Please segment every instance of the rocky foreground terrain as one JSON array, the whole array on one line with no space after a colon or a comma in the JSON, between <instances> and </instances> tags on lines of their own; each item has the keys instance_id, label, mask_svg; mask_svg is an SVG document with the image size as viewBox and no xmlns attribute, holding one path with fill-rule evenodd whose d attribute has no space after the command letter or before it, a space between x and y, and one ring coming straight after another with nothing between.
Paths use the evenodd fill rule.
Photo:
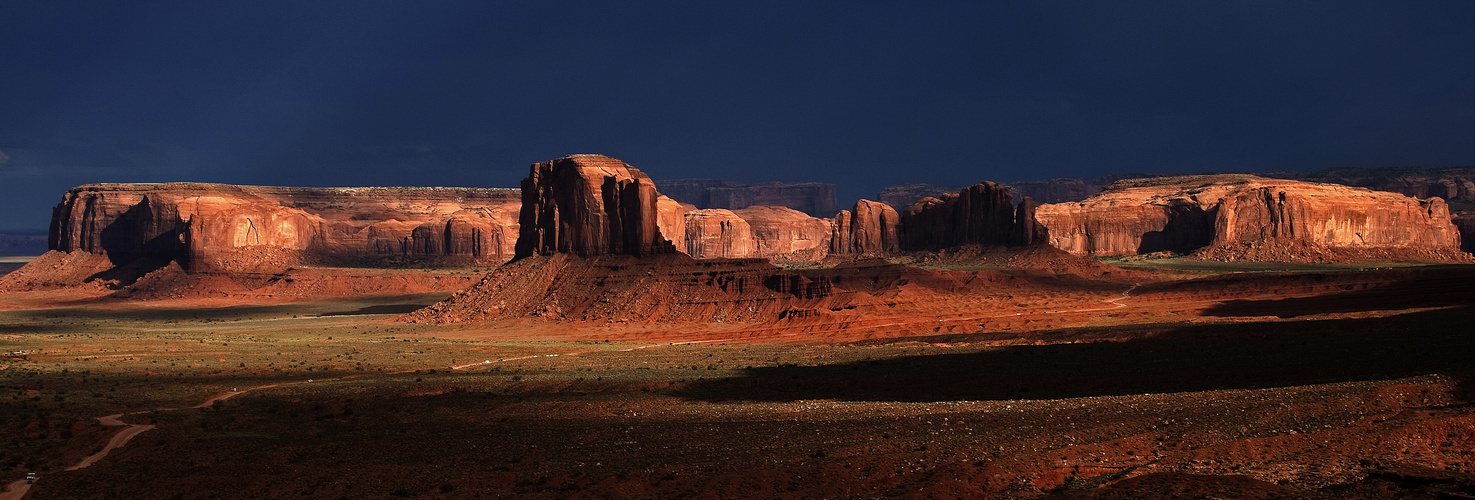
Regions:
<instances>
[{"instance_id":1,"label":"rocky foreground terrain","mask_svg":"<svg viewBox=\"0 0 1475 500\"><path fill-rule=\"evenodd\" d=\"M1475 302L1475 268L1460 250L1460 227L1441 200L1250 175L1123 181L1082 202L1040 205L990 181L921 199L902 210L866 199L824 218L784 207L700 208L662 195L649 177L620 159L576 154L532 165L521 190L306 190L189 184L84 186L70 192L56 211L50 252L0 280L0 351L15 353L0 364L0 473L7 482L39 470L35 498L112 497L511 498L1181 498L1463 498L1475 496L1475 418L1468 325ZM116 436L135 436L116 450L102 446Z\"/></svg>"}]
</instances>

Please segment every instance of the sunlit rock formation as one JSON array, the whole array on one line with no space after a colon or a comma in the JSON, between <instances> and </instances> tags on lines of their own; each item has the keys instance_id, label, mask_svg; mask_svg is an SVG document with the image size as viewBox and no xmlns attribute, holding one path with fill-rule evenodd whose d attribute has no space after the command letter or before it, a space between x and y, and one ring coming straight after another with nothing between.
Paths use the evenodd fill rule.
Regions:
<instances>
[{"instance_id":1,"label":"sunlit rock formation","mask_svg":"<svg viewBox=\"0 0 1475 500\"><path fill-rule=\"evenodd\" d=\"M522 181L522 204L520 216L520 231L515 253L517 258L562 253L587 257L602 255L631 255L640 256L675 252L675 247L662 233L659 227L658 195L654 184L646 174L620 160L600 155L579 154L532 165L529 176Z\"/></svg>"},{"instance_id":2,"label":"sunlit rock formation","mask_svg":"<svg viewBox=\"0 0 1475 500\"><path fill-rule=\"evenodd\" d=\"M71 189L54 210L48 247L61 252L83 251L106 256L119 266L140 258L177 262L194 271L239 266L256 255L275 254L286 265L303 262L360 265L392 258L421 258L433 261L494 264L511 258L517 227L515 216L519 203L517 190L474 188L307 188L247 186L196 183L94 184Z\"/></svg>"},{"instance_id":3,"label":"sunlit rock formation","mask_svg":"<svg viewBox=\"0 0 1475 500\"><path fill-rule=\"evenodd\" d=\"M1049 228L1049 244L1078 255L1133 255L1159 252L1192 253L1200 257L1227 260L1301 261L1335 261L1369 259L1457 260L1466 258L1459 250L1460 233L1452 222L1447 205L1439 198L1417 199L1393 193L1336 185L1263 178L1249 175L1220 175L1138 179L1118 182L1098 196L1078 203L1043 205L1036 211L1040 222Z\"/></svg>"},{"instance_id":4,"label":"sunlit rock formation","mask_svg":"<svg viewBox=\"0 0 1475 500\"><path fill-rule=\"evenodd\" d=\"M852 210L840 212L835 216L830 245L830 254L846 254L871 255L893 253L900 250L900 242L898 234L899 217L895 209L883 203L863 199L856 202Z\"/></svg>"}]
</instances>

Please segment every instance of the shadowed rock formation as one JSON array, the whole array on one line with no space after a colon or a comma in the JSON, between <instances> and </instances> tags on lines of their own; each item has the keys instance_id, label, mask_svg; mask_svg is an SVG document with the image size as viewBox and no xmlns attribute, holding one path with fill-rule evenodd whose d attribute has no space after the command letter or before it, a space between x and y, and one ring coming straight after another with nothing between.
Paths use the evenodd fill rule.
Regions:
<instances>
[{"instance_id":1,"label":"shadowed rock formation","mask_svg":"<svg viewBox=\"0 0 1475 500\"><path fill-rule=\"evenodd\" d=\"M1471 253L1475 253L1475 215L1464 215L1453 219L1453 221L1460 232L1461 238L1461 250Z\"/></svg>"},{"instance_id":2,"label":"shadowed rock formation","mask_svg":"<svg viewBox=\"0 0 1475 500\"><path fill-rule=\"evenodd\" d=\"M972 244L985 245L1026 245L1044 242L1046 237L1044 228L1034 220L1035 204L1029 197L1016 206L1007 187L991 182L983 182L940 198L926 197L908 208L901 221L902 248L908 250L921 250L953 247Z\"/></svg>"},{"instance_id":3,"label":"shadowed rock formation","mask_svg":"<svg viewBox=\"0 0 1475 500\"><path fill-rule=\"evenodd\" d=\"M1131 255L1167 251L1223 260L1302 261L1340 261L1374 259L1461 260L1468 258L1459 251L1459 234L1442 199L1434 198L1421 200L1396 194L1344 186L1262 178L1248 175L1214 175L1131 180L1118 182L1105 192L1083 202L1041 206L1037 212L1040 222L1049 228L1049 244L1078 255Z\"/></svg>"},{"instance_id":4,"label":"shadowed rock formation","mask_svg":"<svg viewBox=\"0 0 1475 500\"><path fill-rule=\"evenodd\" d=\"M658 196L654 183L642 172L619 160L605 156L580 154L531 165L529 177L523 180L519 238L516 245L515 258L563 253L587 257L602 255L631 255L640 256L675 252L675 246L663 236L658 225Z\"/></svg>"},{"instance_id":5,"label":"shadowed rock formation","mask_svg":"<svg viewBox=\"0 0 1475 500\"><path fill-rule=\"evenodd\" d=\"M701 179L656 180L658 189L675 200L692 205L699 209L723 209L736 210L754 206L778 206L787 207L817 217L829 216L838 210L834 184L814 182L806 183L788 183L774 182L759 184L744 184L723 180Z\"/></svg>"}]
</instances>

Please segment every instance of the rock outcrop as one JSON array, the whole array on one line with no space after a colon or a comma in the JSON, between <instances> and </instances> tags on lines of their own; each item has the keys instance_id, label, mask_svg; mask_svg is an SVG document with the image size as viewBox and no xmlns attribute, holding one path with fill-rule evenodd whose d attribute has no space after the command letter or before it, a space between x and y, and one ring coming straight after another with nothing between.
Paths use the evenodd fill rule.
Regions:
<instances>
[{"instance_id":1,"label":"rock outcrop","mask_svg":"<svg viewBox=\"0 0 1475 500\"><path fill-rule=\"evenodd\" d=\"M1220 260L1307 261L1341 261L1367 259L1461 260L1467 257L1459 251L1459 234L1444 202L1440 198L1418 199L1396 194L1346 186L1271 179L1247 175L1216 175L1127 180L1118 182L1102 194L1082 202L1041 206L1037 212L1040 222L1049 228L1049 244L1078 255L1129 255L1159 252L1188 253Z\"/></svg>"},{"instance_id":2,"label":"rock outcrop","mask_svg":"<svg viewBox=\"0 0 1475 500\"><path fill-rule=\"evenodd\" d=\"M838 210L834 184L813 182L809 183L788 183L774 182L759 184L744 184L722 180L700 179L657 180L657 186L661 192L680 202L690 204L699 209L723 209L736 210L754 206L778 206L787 207L817 217L828 217Z\"/></svg>"},{"instance_id":3,"label":"rock outcrop","mask_svg":"<svg viewBox=\"0 0 1475 500\"><path fill-rule=\"evenodd\" d=\"M991 182L982 182L941 198L927 197L912 205L902 217L902 248L908 250L922 250L954 247L964 245L1006 245L1013 246L1034 244L1045 240L1045 230L1034 220L1035 205L1032 199L1027 198L1016 206L1007 187Z\"/></svg>"},{"instance_id":4,"label":"rock outcrop","mask_svg":"<svg viewBox=\"0 0 1475 500\"><path fill-rule=\"evenodd\" d=\"M1475 253L1475 215L1470 215L1466 214L1452 219L1461 234L1461 250L1470 253Z\"/></svg>"},{"instance_id":5,"label":"rock outcrop","mask_svg":"<svg viewBox=\"0 0 1475 500\"><path fill-rule=\"evenodd\" d=\"M600 155L579 154L531 165L529 176L522 181L522 205L520 215L520 230L515 253L515 258L560 253L589 257L603 255L630 255L641 256L675 252L675 246L661 233L658 195L654 184L646 174L620 160Z\"/></svg>"},{"instance_id":6,"label":"rock outcrop","mask_svg":"<svg viewBox=\"0 0 1475 500\"><path fill-rule=\"evenodd\" d=\"M517 226L514 216L519 203L517 190L470 188L310 188L247 186L195 183L87 185L70 190L54 210L48 247L61 252L83 251L105 256L118 266L141 258L160 262L177 261L190 270L208 270L237 265L252 254L274 253L301 262L347 265L367 265L393 258L421 258L436 262L496 264L511 258Z\"/></svg>"},{"instance_id":7,"label":"rock outcrop","mask_svg":"<svg viewBox=\"0 0 1475 500\"><path fill-rule=\"evenodd\" d=\"M797 210L784 207L759 205L732 211L749 225L756 250L753 256L778 261L811 262L822 260L829 254L833 220L815 218Z\"/></svg>"},{"instance_id":8,"label":"rock outcrop","mask_svg":"<svg viewBox=\"0 0 1475 500\"><path fill-rule=\"evenodd\" d=\"M718 208L686 212L686 243L683 252L698 259L721 258L765 258L778 261L811 262L822 260L828 255L832 221L811 217L798 211L784 207L756 206L733 211Z\"/></svg>"},{"instance_id":9,"label":"rock outcrop","mask_svg":"<svg viewBox=\"0 0 1475 500\"><path fill-rule=\"evenodd\" d=\"M538 255L510 262L488 273L480 282L446 300L407 316L409 321L452 322L522 318L630 323L686 322L705 324L769 322L795 314L793 310L814 312L850 302L848 297L831 297L832 290L824 277L809 277L785 271L762 259L697 260L685 255L672 253L640 257L613 255L584 258L569 254Z\"/></svg>"},{"instance_id":10,"label":"rock outcrop","mask_svg":"<svg viewBox=\"0 0 1475 500\"><path fill-rule=\"evenodd\" d=\"M753 236L753 232L748 222L730 210L722 209L703 209L685 213L685 253L697 259L726 258L745 258L754 257L758 252Z\"/></svg>"},{"instance_id":11,"label":"rock outcrop","mask_svg":"<svg viewBox=\"0 0 1475 500\"><path fill-rule=\"evenodd\" d=\"M857 201L852 210L839 212L834 219L830 248L830 254L878 255L897 252L901 249L898 231L899 218L895 209L883 203L863 199Z\"/></svg>"},{"instance_id":12,"label":"rock outcrop","mask_svg":"<svg viewBox=\"0 0 1475 500\"><path fill-rule=\"evenodd\" d=\"M675 243L678 251L683 251L682 243L685 239L686 214L697 209L693 205L682 203L664 195L659 195L657 201L657 225L662 235L668 240Z\"/></svg>"}]
</instances>

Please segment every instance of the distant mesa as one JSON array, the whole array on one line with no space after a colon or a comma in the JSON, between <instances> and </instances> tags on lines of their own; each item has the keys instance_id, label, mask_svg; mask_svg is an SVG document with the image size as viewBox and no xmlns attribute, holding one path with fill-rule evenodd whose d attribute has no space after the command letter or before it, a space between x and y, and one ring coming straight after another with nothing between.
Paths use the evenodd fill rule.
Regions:
<instances>
[{"instance_id":1,"label":"distant mesa","mask_svg":"<svg viewBox=\"0 0 1475 500\"><path fill-rule=\"evenodd\" d=\"M301 264L359 267L397 267L407 265L495 265L512 258L516 237L519 194L515 189L463 188L308 188L249 186L197 183L166 183L162 184L97 184L81 186L68 191L54 209L47 247L57 253L86 253L65 259L38 259L43 262L67 263L68 270L47 273L25 267L8 277L36 285L74 285L99 278L124 286L153 271L170 265L189 273L276 273Z\"/></svg>"},{"instance_id":2,"label":"distant mesa","mask_svg":"<svg viewBox=\"0 0 1475 500\"><path fill-rule=\"evenodd\" d=\"M759 184L746 184L723 180L705 179L656 180L656 187L664 194L682 203L690 204L698 209L721 209L736 210L754 206L775 206L791 208L814 217L830 217L838 211L834 184L817 182L797 183L772 182Z\"/></svg>"},{"instance_id":3,"label":"distant mesa","mask_svg":"<svg viewBox=\"0 0 1475 500\"><path fill-rule=\"evenodd\" d=\"M1099 193L1113 182L1120 179L1150 177L1145 175L1118 175L1106 176L1093 179L1073 178L1058 178L1036 181L1005 183L998 183L1007 188L1014 199L1021 200L1028 197L1037 203L1046 204L1080 201ZM929 197L940 198L948 194L956 193L967 188L960 186L935 186L924 183L914 183L884 187L878 196L878 200L891 206L902 212L918 201Z\"/></svg>"},{"instance_id":4,"label":"distant mesa","mask_svg":"<svg viewBox=\"0 0 1475 500\"><path fill-rule=\"evenodd\" d=\"M1271 172L1257 174L1265 177L1280 178L1311 182L1330 183L1398 193L1417 198L1439 197L1445 200L1454 211L1475 211L1475 168L1469 167L1437 168L1413 167L1386 167L1382 168L1335 168L1309 172Z\"/></svg>"},{"instance_id":5,"label":"distant mesa","mask_svg":"<svg viewBox=\"0 0 1475 500\"><path fill-rule=\"evenodd\" d=\"M1080 256L1114 256L1168 253L1222 260L1343 262L1361 260L1467 261L1475 243L1475 214L1454 215L1441 198L1420 199L1389 192L1240 174L1119 180L1088 200L1038 205L1021 190L1052 197L1074 197L1094 190L1097 182L1065 179L1010 185L986 182L945 192L924 183L888 188L879 201L859 200L847 210L833 210L833 185L815 183L743 185L721 181L682 180L658 183L624 161L600 155L572 155L531 165L521 189L473 188L293 188L191 183L85 185L69 190L54 210L47 246L55 255L8 275L1 288L74 285L99 279L121 287L162 269L149 283L210 273L283 279L283 270L304 265L382 268L487 265L541 256L663 258L669 264L699 259L765 259L780 263L835 263L914 252L966 255L988 248L1028 248L1056 268L1105 273L1037 250L1047 245ZM1460 169L1373 172L1334 169L1317 175L1470 199L1474 186ZM740 280L772 280L770 291L783 294L800 287L810 295L827 286L802 273L778 280L775 268L745 267ZM720 264L701 264L702 272L726 273ZM918 194L922 197L899 209L892 204ZM662 195L661 185L689 201Z\"/></svg>"},{"instance_id":6,"label":"distant mesa","mask_svg":"<svg viewBox=\"0 0 1475 500\"><path fill-rule=\"evenodd\" d=\"M1470 258L1460 251L1460 233L1452 221L1447 204L1439 198L1417 199L1398 194L1345 186L1266 178L1242 174L1122 180L1097 196L1081 202L1044 205L1036 210L1040 222L1047 227L1051 245L1078 255L1107 256L1169 252L1219 260L1307 262L1337 262L1363 260L1412 260L1461 261Z\"/></svg>"},{"instance_id":7,"label":"distant mesa","mask_svg":"<svg viewBox=\"0 0 1475 500\"><path fill-rule=\"evenodd\" d=\"M469 262L498 263L509 259L517 225L512 216L518 207L516 190L479 188L294 188L192 183L102 184L81 186L68 192L54 211L49 247L64 252L79 250L107 256L117 265L142 257L177 260L190 269L225 268L238 250L253 247L271 247L301 253L302 258L315 263L364 264L392 257L444 258Z\"/></svg>"}]
</instances>

